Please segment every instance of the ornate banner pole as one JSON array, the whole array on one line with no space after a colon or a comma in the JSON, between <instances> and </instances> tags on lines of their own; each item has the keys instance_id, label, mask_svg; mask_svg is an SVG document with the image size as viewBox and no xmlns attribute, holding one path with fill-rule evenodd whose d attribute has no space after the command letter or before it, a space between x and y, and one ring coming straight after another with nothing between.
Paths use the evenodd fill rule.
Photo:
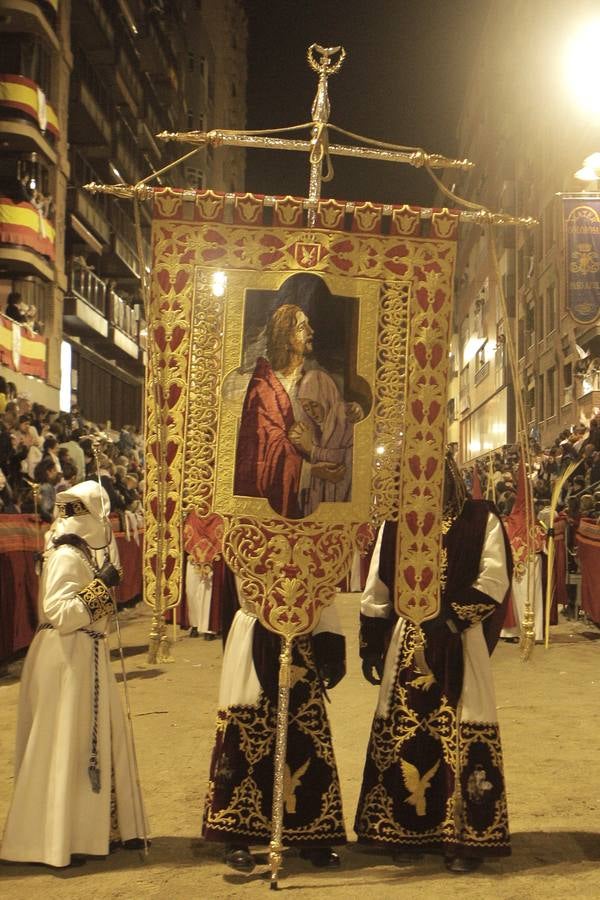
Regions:
<instances>
[{"instance_id":1,"label":"ornate banner pole","mask_svg":"<svg viewBox=\"0 0 600 900\"><path fill-rule=\"evenodd\" d=\"M347 54L343 47L324 48L314 43L308 49L307 57L309 65L319 76L317 91L311 110L313 122L311 141L309 190L308 195L309 202L314 205L309 208L308 217L309 228L314 226L316 219L316 202L320 199L322 182L332 180L334 174L329 153L327 128L330 112L330 106L328 94L328 77L338 72ZM323 176L323 163L325 159L327 163L327 170ZM339 58L334 63L332 57L339 53ZM315 59L315 52L319 54L320 60Z\"/></svg>"},{"instance_id":2,"label":"ornate banner pole","mask_svg":"<svg viewBox=\"0 0 600 900\"><path fill-rule=\"evenodd\" d=\"M287 741L288 719L291 673L292 644L293 638L286 636L281 639L282 643L279 661L279 674L276 737L274 760L274 779L272 813L272 836L270 844L269 860L271 871L270 890L278 890L278 873L282 863L282 854L283 848L282 841L284 797L284 781L287 750Z\"/></svg>"}]
</instances>

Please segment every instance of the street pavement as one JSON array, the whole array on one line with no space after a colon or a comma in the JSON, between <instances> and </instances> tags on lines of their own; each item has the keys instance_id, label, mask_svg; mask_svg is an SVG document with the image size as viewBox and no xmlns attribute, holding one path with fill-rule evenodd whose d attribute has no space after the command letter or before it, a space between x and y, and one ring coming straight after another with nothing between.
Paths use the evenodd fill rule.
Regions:
<instances>
[{"instance_id":1,"label":"street pavement","mask_svg":"<svg viewBox=\"0 0 600 900\"><path fill-rule=\"evenodd\" d=\"M295 898L316 898L326 889L328 898L353 898L362 893L369 900L388 898L503 898L537 900L552 898L600 898L600 726L598 720L600 692L600 633L592 624L564 622L553 630L550 651L537 646L530 662L522 663L517 645L500 644L493 658L503 742L513 848L510 859L486 863L479 872L464 877L447 874L439 857L428 856L418 863L398 868L386 855L361 850L352 842L342 850L342 868L328 873L313 869L292 854L286 855L279 888ZM90 860L83 867L55 871L43 866L0 864L0 895L6 900L42 895L43 900L97 898L264 898L269 887L264 866L248 877L228 871L222 864L219 847L199 841L201 814L214 730L221 655L220 641L207 642L178 631L171 665L147 666L146 649L151 620L144 605L123 614L121 622L140 772L152 830L152 846L147 858L121 850L105 860ZM330 713L350 838L377 689L362 680L357 650L358 595L340 595L339 604L348 642L348 676L332 693ZM13 746L19 683L17 663L0 681L0 824L5 818L12 788ZM120 678L118 654L114 653L114 668Z\"/></svg>"}]
</instances>

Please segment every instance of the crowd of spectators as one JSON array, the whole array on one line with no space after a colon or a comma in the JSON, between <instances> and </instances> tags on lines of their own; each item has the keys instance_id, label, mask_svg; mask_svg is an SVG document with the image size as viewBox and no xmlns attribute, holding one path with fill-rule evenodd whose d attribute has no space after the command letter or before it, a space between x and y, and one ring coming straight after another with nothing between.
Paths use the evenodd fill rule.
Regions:
<instances>
[{"instance_id":1,"label":"crowd of spectators","mask_svg":"<svg viewBox=\"0 0 600 900\"><path fill-rule=\"evenodd\" d=\"M534 501L538 511L550 504L556 480L570 462L580 461L566 482L559 499L559 509L568 508L570 514L600 517L600 416L594 416L588 425L579 424L563 430L550 446L541 447L534 433L530 437L530 448L532 464L531 478ZM471 489L476 468L483 495L495 501L502 515L510 515L517 492L520 460L520 451L518 445L506 445L490 455L478 459L474 465L465 469L467 484ZM493 492L489 481L493 482Z\"/></svg>"},{"instance_id":2,"label":"crowd of spectators","mask_svg":"<svg viewBox=\"0 0 600 900\"><path fill-rule=\"evenodd\" d=\"M134 427L125 426L118 432L97 425L85 419L76 405L69 413L50 411L40 404L34 403L24 394L18 395L14 385L0 376L0 514L34 513L37 509L43 521L52 522L57 493L84 479L99 477L110 498L111 512L118 514L124 519L127 514L141 516L143 481L143 446L140 434Z\"/></svg>"}]
</instances>

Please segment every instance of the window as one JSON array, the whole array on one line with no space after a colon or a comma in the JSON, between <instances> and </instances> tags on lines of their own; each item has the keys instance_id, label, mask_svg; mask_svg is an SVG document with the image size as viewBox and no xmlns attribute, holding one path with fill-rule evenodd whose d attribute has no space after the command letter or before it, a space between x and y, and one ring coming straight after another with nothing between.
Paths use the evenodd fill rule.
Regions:
<instances>
[{"instance_id":1,"label":"window","mask_svg":"<svg viewBox=\"0 0 600 900\"><path fill-rule=\"evenodd\" d=\"M568 363L563 366L563 379L565 387L571 386L573 382L573 368L572 363Z\"/></svg>"},{"instance_id":2,"label":"window","mask_svg":"<svg viewBox=\"0 0 600 900\"><path fill-rule=\"evenodd\" d=\"M0 72L16 75L20 75L33 81L47 96L50 92L51 80L51 62L49 52L39 39L30 34L14 33L0 42Z\"/></svg>"},{"instance_id":3,"label":"window","mask_svg":"<svg viewBox=\"0 0 600 900\"><path fill-rule=\"evenodd\" d=\"M553 367L547 371L546 380L546 408L547 418L554 416L556 412L555 403L555 377L556 371L554 367Z\"/></svg>"},{"instance_id":4,"label":"window","mask_svg":"<svg viewBox=\"0 0 600 900\"><path fill-rule=\"evenodd\" d=\"M544 396L544 376L539 374L538 379L538 414L537 418L542 421L545 417Z\"/></svg>"},{"instance_id":5,"label":"window","mask_svg":"<svg viewBox=\"0 0 600 900\"><path fill-rule=\"evenodd\" d=\"M555 330L556 326L555 299L555 286L551 285L546 292L546 335Z\"/></svg>"},{"instance_id":6,"label":"window","mask_svg":"<svg viewBox=\"0 0 600 900\"><path fill-rule=\"evenodd\" d=\"M486 360L486 350L487 340L485 340L480 347L476 352L475 357L475 371L477 372L482 369L485 364Z\"/></svg>"},{"instance_id":7,"label":"window","mask_svg":"<svg viewBox=\"0 0 600 900\"><path fill-rule=\"evenodd\" d=\"M187 127L189 131L193 130L193 111L188 109L187 114Z\"/></svg>"},{"instance_id":8,"label":"window","mask_svg":"<svg viewBox=\"0 0 600 900\"><path fill-rule=\"evenodd\" d=\"M527 393L526 406L526 414L528 421L534 421L536 414L536 409L535 404L536 400L535 389L535 385L531 382Z\"/></svg>"},{"instance_id":9,"label":"window","mask_svg":"<svg viewBox=\"0 0 600 900\"><path fill-rule=\"evenodd\" d=\"M189 51L188 54L188 68L189 72L194 72L195 66L195 55L193 51Z\"/></svg>"},{"instance_id":10,"label":"window","mask_svg":"<svg viewBox=\"0 0 600 900\"><path fill-rule=\"evenodd\" d=\"M518 358L524 357L525 353L525 318L520 318L518 322Z\"/></svg>"},{"instance_id":11,"label":"window","mask_svg":"<svg viewBox=\"0 0 600 900\"><path fill-rule=\"evenodd\" d=\"M535 339L535 308L534 304L528 304L526 311L526 321L525 328L528 341L527 340L528 346L532 346Z\"/></svg>"}]
</instances>

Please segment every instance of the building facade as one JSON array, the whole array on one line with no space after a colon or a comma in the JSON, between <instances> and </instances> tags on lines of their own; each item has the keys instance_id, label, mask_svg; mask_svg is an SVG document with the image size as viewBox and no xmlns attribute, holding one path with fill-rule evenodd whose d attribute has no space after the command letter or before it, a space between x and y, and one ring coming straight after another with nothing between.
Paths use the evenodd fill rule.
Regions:
<instances>
[{"instance_id":1,"label":"building facade","mask_svg":"<svg viewBox=\"0 0 600 900\"><path fill-rule=\"evenodd\" d=\"M592 362L600 353L600 324L579 325L570 313L567 296L560 193L581 190L573 175L585 156L598 149L598 127L577 108L564 85L563 50L567 37L581 18L594 10L589 3L553 4L547 0L492 4L473 69L459 127L459 156L466 156L477 165L472 171L445 178L458 194L494 210L538 218L537 228L496 227L493 232L498 263L496 272L487 231L463 224L456 271L454 372L449 397L449 439L457 442L462 463L518 439L515 390L522 392L528 433L546 447L562 429L589 419L600 406L600 392ZM517 351L518 386L513 385L505 339L510 331ZM505 299L506 313L500 301L500 285Z\"/></svg>"},{"instance_id":2,"label":"building facade","mask_svg":"<svg viewBox=\"0 0 600 900\"><path fill-rule=\"evenodd\" d=\"M141 241L144 259L140 261L132 203L83 191L88 182L134 184L186 152L186 145L157 142L157 132L244 126L247 25L241 2L227 0L0 0L0 374L52 410L67 409L76 401L86 417L101 422L141 424L146 332L140 285L141 266L149 266L150 212L141 205ZM192 163L175 168L156 180L156 184L238 191L244 188L244 156L239 152L229 161L208 150L200 150ZM17 323L3 315L10 294L28 321Z\"/></svg>"}]
</instances>

